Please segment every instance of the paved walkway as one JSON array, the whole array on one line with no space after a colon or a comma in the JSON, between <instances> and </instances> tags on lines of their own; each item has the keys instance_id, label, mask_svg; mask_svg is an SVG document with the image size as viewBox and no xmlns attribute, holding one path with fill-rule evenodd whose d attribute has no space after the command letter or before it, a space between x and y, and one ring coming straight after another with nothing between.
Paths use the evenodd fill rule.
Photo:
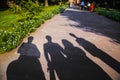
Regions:
<instances>
[{"instance_id":1,"label":"paved walkway","mask_svg":"<svg viewBox=\"0 0 120 80\"><path fill-rule=\"evenodd\" d=\"M29 35L33 37L30 37L28 41L27 39L28 37L24 38L22 47L18 47L15 49L9 52L0 55L0 80L7 80L6 77L6 72L9 77L10 80L11 80L14 74L17 76L13 77L17 80L25 80L20 77L24 77L29 80L39 80L36 78L41 78L41 80L45 80L44 78L46 78L46 80L57 80L112 80L120 80L120 63L119 65L120 59L120 28L120 24L104 17L96 14L94 13L83 11L77 10L79 9L68 8L64 13L56 15L51 19L47 21L39 28L34 32ZM27 56L22 56L25 55ZM32 57L27 57L30 56Z\"/></svg>"}]
</instances>

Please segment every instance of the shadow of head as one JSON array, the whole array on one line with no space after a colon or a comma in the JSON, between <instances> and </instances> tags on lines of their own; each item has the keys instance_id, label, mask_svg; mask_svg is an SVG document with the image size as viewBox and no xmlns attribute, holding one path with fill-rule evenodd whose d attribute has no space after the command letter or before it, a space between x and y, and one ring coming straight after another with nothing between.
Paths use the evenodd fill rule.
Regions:
<instances>
[{"instance_id":1,"label":"shadow of head","mask_svg":"<svg viewBox=\"0 0 120 80\"><path fill-rule=\"evenodd\" d=\"M52 40L51 36L47 35L46 38L48 41L49 42L53 41Z\"/></svg>"},{"instance_id":2,"label":"shadow of head","mask_svg":"<svg viewBox=\"0 0 120 80\"><path fill-rule=\"evenodd\" d=\"M62 42L65 47L73 47L73 44L67 40L65 39L63 39Z\"/></svg>"},{"instance_id":3,"label":"shadow of head","mask_svg":"<svg viewBox=\"0 0 120 80\"><path fill-rule=\"evenodd\" d=\"M77 38L77 36L72 33L69 33L69 35L75 38Z\"/></svg>"},{"instance_id":4,"label":"shadow of head","mask_svg":"<svg viewBox=\"0 0 120 80\"><path fill-rule=\"evenodd\" d=\"M31 37L28 37L28 43L32 43L33 40L33 36L29 36Z\"/></svg>"}]
</instances>

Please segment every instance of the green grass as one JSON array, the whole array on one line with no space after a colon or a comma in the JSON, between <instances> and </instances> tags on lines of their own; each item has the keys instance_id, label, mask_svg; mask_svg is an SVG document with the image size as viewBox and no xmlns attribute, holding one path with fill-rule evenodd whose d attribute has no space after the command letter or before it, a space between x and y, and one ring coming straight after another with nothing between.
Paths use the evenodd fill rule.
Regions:
<instances>
[{"instance_id":1,"label":"green grass","mask_svg":"<svg viewBox=\"0 0 120 80\"><path fill-rule=\"evenodd\" d=\"M19 14L14 14L9 10L5 10L7 11L0 11L0 29L10 31L14 28L13 27L11 23L13 23L20 19L20 18Z\"/></svg>"},{"instance_id":2,"label":"green grass","mask_svg":"<svg viewBox=\"0 0 120 80\"><path fill-rule=\"evenodd\" d=\"M66 7L65 6L59 7L61 6L51 6L47 7L43 7L42 11L41 12L37 12L37 15L36 12L34 16L31 12L26 12L19 14L15 14L13 13L9 10L4 11L0 11L0 53L5 53L3 52L9 51L13 49L18 46L21 40L22 39L27 35L34 31L42 24L47 20L53 17L54 15L59 13L63 11Z\"/></svg>"},{"instance_id":3,"label":"green grass","mask_svg":"<svg viewBox=\"0 0 120 80\"><path fill-rule=\"evenodd\" d=\"M0 29L10 31L12 31L14 27L13 28L13 23L15 23L20 20L24 21L26 18L24 17L26 17L25 13L21 14L15 14L10 11L11 10L7 10L5 11L0 11ZM48 13L52 11L54 10L52 9L54 9L59 6L50 6L48 7L43 7L43 8L42 12L38 12L38 15L36 15L32 18L39 18L43 15L48 12ZM27 13L27 12L26 11L26 13ZM24 15L24 16L23 17L23 15Z\"/></svg>"}]
</instances>

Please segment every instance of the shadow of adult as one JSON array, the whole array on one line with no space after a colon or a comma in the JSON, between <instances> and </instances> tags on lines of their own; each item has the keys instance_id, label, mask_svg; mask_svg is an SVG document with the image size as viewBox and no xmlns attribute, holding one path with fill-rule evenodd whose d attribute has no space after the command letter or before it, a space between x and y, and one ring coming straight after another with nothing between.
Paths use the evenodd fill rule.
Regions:
<instances>
[{"instance_id":1,"label":"shadow of adult","mask_svg":"<svg viewBox=\"0 0 120 80\"><path fill-rule=\"evenodd\" d=\"M56 72L59 79L60 80L68 80L66 79L65 79L64 75L66 74L64 74L65 70L65 65L66 61L64 60L66 60L64 54L65 53L63 49L59 44L55 43L52 42L52 40L51 36L47 35L46 38L46 39L48 42L44 44L44 54L48 64L48 69L47 70L49 71L50 75L50 80L56 80L55 76L55 72Z\"/></svg>"},{"instance_id":2,"label":"shadow of adult","mask_svg":"<svg viewBox=\"0 0 120 80\"><path fill-rule=\"evenodd\" d=\"M75 38L76 38L76 42L86 50L92 55L96 57L97 57L103 61L108 65L118 72L119 74L120 72L120 63L106 53L95 46L95 45L88 41L82 38L79 38L75 35L71 33L70 34L71 36Z\"/></svg>"},{"instance_id":3,"label":"shadow of adult","mask_svg":"<svg viewBox=\"0 0 120 80\"><path fill-rule=\"evenodd\" d=\"M64 46L65 52L67 53L66 55L69 61L68 60L69 64L69 65L67 69L69 73L69 79L67 80L111 80L111 79L99 66L87 57L84 51L77 47L74 47L72 43L65 39L63 39L62 42Z\"/></svg>"},{"instance_id":4,"label":"shadow of adult","mask_svg":"<svg viewBox=\"0 0 120 80\"><path fill-rule=\"evenodd\" d=\"M40 53L35 44L32 43L33 39L33 38L31 35L28 39L28 42L27 43L23 43L18 50L18 52L20 55L18 59L14 61L13 61L8 65L7 72L7 80L46 80L43 72L42 69L40 62L38 59L39 57L40 59Z\"/></svg>"}]
</instances>

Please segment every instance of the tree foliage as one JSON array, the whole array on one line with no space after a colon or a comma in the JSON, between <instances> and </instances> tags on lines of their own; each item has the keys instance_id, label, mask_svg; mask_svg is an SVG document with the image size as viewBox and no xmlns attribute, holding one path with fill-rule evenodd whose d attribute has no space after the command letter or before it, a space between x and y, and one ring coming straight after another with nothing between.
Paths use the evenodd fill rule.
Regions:
<instances>
[{"instance_id":1,"label":"tree foliage","mask_svg":"<svg viewBox=\"0 0 120 80\"><path fill-rule=\"evenodd\" d=\"M32 0L34 1L30 0L11 0L7 1L7 3L11 10L15 13L19 13L23 12L21 13L26 12L31 12L33 14L38 11L41 11L41 6L40 8L38 0Z\"/></svg>"},{"instance_id":2,"label":"tree foliage","mask_svg":"<svg viewBox=\"0 0 120 80\"><path fill-rule=\"evenodd\" d=\"M39 5L46 5L46 6L50 5L54 5L64 3L69 1L67 0L0 0L0 9L6 6L7 8L7 5L5 5L9 2L7 1L12 1L16 4L18 5L19 4L20 5L24 3L22 2L27 2L31 1L35 3L36 1L39 2ZM87 1L92 2L93 2L97 4L97 6L104 7L116 8L119 9L120 1L120 0L84 0L85 2L89 2Z\"/></svg>"},{"instance_id":3,"label":"tree foliage","mask_svg":"<svg viewBox=\"0 0 120 80\"><path fill-rule=\"evenodd\" d=\"M94 2L96 2L99 6L106 7L116 8L119 9L120 1L120 0L94 0Z\"/></svg>"}]
</instances>

